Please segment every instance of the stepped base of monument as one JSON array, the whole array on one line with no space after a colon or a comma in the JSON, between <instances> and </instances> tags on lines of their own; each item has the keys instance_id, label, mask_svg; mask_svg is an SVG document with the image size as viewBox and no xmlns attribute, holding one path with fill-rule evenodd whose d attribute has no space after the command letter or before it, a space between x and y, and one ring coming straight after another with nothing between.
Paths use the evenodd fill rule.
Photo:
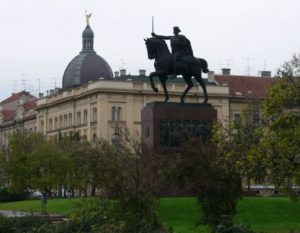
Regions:
<instances>
[{"instance_id":1,"label":"stepped base of monument","mask_svg":"<svg viewBox=\"0 0 300 233\"><path fill-rule=\"evenodd\" d=\"M152 102L146 105L142 111L141 118L142 140L146 145L155 149L155 150L169 148L174 148L178 147L191 138L196 138L204 142L208 140L211 134L212 125L217 120L217 111L213 108L211 104L190 103Z\"/></svg>"}]
</instances>

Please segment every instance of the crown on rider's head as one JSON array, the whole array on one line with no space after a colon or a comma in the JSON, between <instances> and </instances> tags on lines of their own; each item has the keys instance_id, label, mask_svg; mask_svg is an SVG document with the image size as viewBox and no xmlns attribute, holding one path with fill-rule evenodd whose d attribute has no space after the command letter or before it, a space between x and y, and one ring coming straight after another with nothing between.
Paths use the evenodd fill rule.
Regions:
<instances>
[{"instance_id":1,"label":"crown on rider's head","mask_svg":"<svg viewBox=\"0 0 300 233\"><path fill-rule=\"evenodd\" d=\"M178 26L174 26L173 29L174 34L176 31L177 33L182 31L180 29Z\"/></svg>"}]
</instances>

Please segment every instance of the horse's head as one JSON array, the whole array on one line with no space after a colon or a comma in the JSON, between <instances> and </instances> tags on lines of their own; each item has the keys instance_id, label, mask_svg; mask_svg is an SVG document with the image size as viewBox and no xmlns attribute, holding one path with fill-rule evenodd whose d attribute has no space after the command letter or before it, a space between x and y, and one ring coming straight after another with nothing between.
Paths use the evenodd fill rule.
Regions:
<instances>
[{"instance_id":1,"label":"horse's head","mask_svg":"<svg viewBox=\"0 0 300 233\"><path fill-rule=\"evenodd\" d=\"M149 60L150 59L155 59L156 51L160 49L167 48L167 46L164 40L152 37L152 38L143 39L145 40L145 42L147 50Z\"/></svg>"}]
</instances>

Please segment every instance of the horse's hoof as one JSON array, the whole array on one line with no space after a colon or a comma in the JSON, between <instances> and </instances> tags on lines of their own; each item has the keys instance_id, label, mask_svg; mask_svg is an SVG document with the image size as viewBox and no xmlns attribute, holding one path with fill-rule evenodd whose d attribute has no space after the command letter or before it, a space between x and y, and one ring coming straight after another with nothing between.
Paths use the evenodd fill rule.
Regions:
<instances>
[{"instance_id":1,"label":"horse's hoof","mask_svg":"<svg viewBox=\"0 0 300 233\"><path fill-rule=\"evenodd\" d=\"M184 99L181 99L181 103L184 103Z\"/></svg>"},{"instance_id":2,"label":"horse's hoof","mask_svg":"<svg viewBox=\"0 0 300 233\"><path fill-rule=\"evenodd\" d=\"M164 100L166 101L163 102L168 102L169 99L168 98Z\"/></svg>"},{"instance_id":3,"label":"horse's hoof","mask_svg":"<svg viewBox=\"0 0 300 233\"><path fill-rule=\"evenodd\" d=\"M203 102L203 104L208 104L208 99L205 99Z\"/></svg>"},{"instance_id":4,"label":"horse's hoof","mask_svg":"<svg viewBox=\"0 0 300 233\"><path fill-rule=\"evenodd\" d=\"M154 92L158 92L158 88L153 88L153 90Z\"/></svg>"}]
</instances>

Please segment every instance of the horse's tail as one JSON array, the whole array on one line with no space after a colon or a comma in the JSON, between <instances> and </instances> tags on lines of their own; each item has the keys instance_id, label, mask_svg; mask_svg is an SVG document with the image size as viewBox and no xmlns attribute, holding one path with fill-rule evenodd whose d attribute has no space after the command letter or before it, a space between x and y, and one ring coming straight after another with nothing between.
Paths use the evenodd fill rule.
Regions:
<instances>
[{"instance_id":1,"label":"horse's tail","mask_svg":"<svg viewBox=\"0 0 300 233\"><path fill-rule=\"evenodd\" d=\"M209 72L208 65L207 61L205 59L199 58L199 60L201 64L202 67L201 68L204 73L208 73Z\"/></svg>"}]
</instances>

